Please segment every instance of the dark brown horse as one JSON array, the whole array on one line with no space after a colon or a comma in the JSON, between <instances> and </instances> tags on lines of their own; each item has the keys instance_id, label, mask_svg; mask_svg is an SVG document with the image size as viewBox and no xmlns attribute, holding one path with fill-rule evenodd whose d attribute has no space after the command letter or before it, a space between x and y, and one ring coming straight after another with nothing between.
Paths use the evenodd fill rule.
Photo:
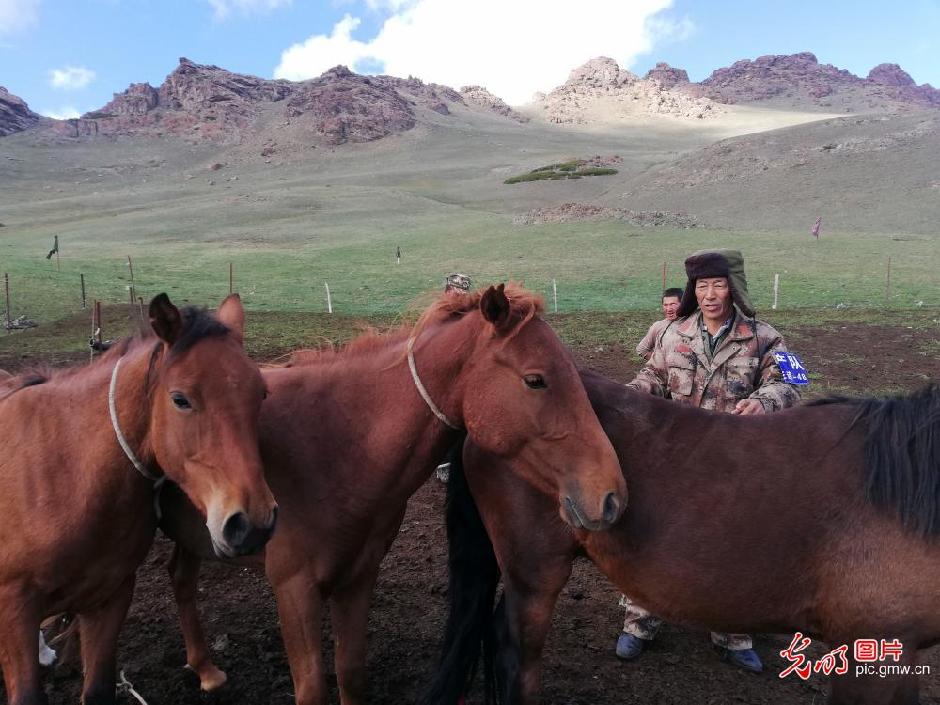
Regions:
<instances>
[{"instance_id":1,"label":"dark brown horse","mask_svg":"<svg viewBox=\"0 0 940 705\"><path fill-rule=\"evenodd\" d=\"M256 429L265 386L258 370L245 355L242 344L243 311L238 297L228 297L215 318L193 308L178 311L162 293L150 303L150 320L155 334L129 339L88 367L46 373L29 373L4 381L0 390L0 636L0 660L11 705L46 703L38 672L38 631L42 617L61 612L77 613L84 645L83 703L115 702L115 651L118 634L132 597L135 570L149 550L158 521L154 507L154 483L170 477L193 500L219 554L236 555L261 548L273 528L276 505L263 477Z\"/></svg>"},{"instance_id":2,"label":"dark brown horse","mask_svg":"<svg viewBox=\"0 0 940 705\"><path fill-rule=\"evenodd\" d=\"M582 373L590 399L619 456L631 501L621 520L608 532L573 531L557 520L553 501L517 479L509 463L468 442L464 452L465 474L452 468L448 520L451 541L450 612L441 667L425 702L437 705L455 705L468 684L481 646L498 645L498 658L487 661L499 687L487 689L500 703L531 704L538 700L540 659L555 604L576 556L588 556L627 596L668 621L729 632L791 633L798 631L821 638L834 647L848 645L849 674L833 679L832 703L916 703L917 677L855 677L854 639L898 639L905 649L899 666L914 666L918 650L940 640L940 388L932 387L910 397L887 400L830 400L764 417L738 417L702 411L634 392L595 373ZM493 598L501 570L505 593L494 618Z\"/></svg>"},{"instance_id":3,"label":"dark brown horse","mask_svg":"<svg viewBox=\"0 0 940 705\"><path fill-rule=\"evenodd\" d=\"M617 459L591 408L571 357L547 323L539 317L542 302L523 289L501 286L472 294L445 294L427 311L414 329L405 328L388 336L363 338L339 353L300 353L290 367L263 371L271 396L262 409L261 444L266 476L280 503L279 530L265 551L264 571L273 586L298 704L321 705L328 700L321 651L321 615L328 600L336 642L335 667L343 705L365 702L366 631L369 602L382 560L399 531L409 497L428 479L437 461L464 433L497 457L512 461L519 478L554 498L554 510L573 526L602 529L618 519L625 503L625 487ZM188 519L184 505L167 496L164 527L178 543L170 569L181 614L188 664L199 676L204 690L218 686L226 678L213 664L199 625L195 601L199 557L206 554L199 522Z\"/></svg>"}]
</instances>

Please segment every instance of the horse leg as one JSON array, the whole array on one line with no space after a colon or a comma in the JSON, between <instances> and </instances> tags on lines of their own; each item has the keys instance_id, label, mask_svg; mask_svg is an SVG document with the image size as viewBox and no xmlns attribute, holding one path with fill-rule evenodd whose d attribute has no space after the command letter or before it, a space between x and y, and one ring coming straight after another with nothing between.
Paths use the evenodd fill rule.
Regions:
<instances>
[{"instance_id":1,"label":"horse leg","mask_svg":"<svg viewBox=\"0 0 940 705\"><path fill-rule=\"evenodd\" d=\"M39 678L38 645L37 634L40 622L38 611L23 590L16 587L0 587L0 604L3 608L0 612L0 663L6 686L9 705L46 705L47 699Z\"/></svg>"},{"instance_id":2,"label":"horse leg","mask_svg":"<svg viewBox=\"0 0 940 705\"><path fill-rule=\"evenodd\" d=\"M534 562L525 573L518 566L504 576L504 603L501 610L505 620L502 626L497 625L497 636L500 646L496 664L498 687L503 694L502 701L505 705L535 705L539 699L541 668L541 656L558 596L569 578L571 570L571 560L558 556L559 560L546 560L536 568Z\"/></svg>"},{"instance_id":3,"label":"horse leg","mask_svg":"<svg viewBox=\"0 0 940 705\"><path fill-rule=\"evenodd\" d=\"M376 569L373 574L359 580L341 593L337 591L332 598L330 611L335 641L335 664L341 705L365 705L367 685L366 666L367 626L370 602L378 572Z\"/></svg>"},{"instance_id":4,"label":"horse leg","mask_svg":"<svg viewBox=\"0 0 940 705\"><path fill-rule=\"evenodd\" d=\"M131 602L135 580L133 573L120 586L108 600L92 611L79 613L79 618L84 678L82 701L83 705L114 705L116 701L116 653L118 636Z\"/></svg>"},{"instance_id":5,"label":"horse leg","mask_svg":"<svg viewBox=\"0 0 940 705\"><path fill-rule=\"evenodd\" d=\"M299 572L273 586L276 599L282 635L291 671L297 705L327 705L327 691L324 672L321 642L322 636L321 616L323 599L314 576L307 572Z\"/></svg>"},{"instance_id":6,"label":"horse leg","mask_svg":"<svg viewBox=\"0 0 940 705\"><path fill-rule=\"evenodd\" d=\"M213 664L210 650L201 626L197 604L197 590L199 570L201 563L201 558L176 544L167 567L179 611L181 627L185 644L187 665L199 678L201 690L208 692L217 689L227 681L227 675Z\"/></svg>"}]
</instances>

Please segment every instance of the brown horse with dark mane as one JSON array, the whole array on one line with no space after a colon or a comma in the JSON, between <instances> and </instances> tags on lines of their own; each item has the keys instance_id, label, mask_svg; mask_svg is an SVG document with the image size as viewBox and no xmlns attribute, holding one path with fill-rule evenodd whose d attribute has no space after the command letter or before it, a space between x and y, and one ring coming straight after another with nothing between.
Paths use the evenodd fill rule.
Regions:
<instances>
[{"instance_id":1,"label":"brown horse with dark mane","mask_svg":"<svg viewBox=\"0 0 940 705\"><path fill-rule=\"evenodd\" d=\"M83 644L83 701L86 705L115 703L116 642L132 596L136 568L146 558L157 524L154 493L164 477L172 479L193 502L218 554L237 555L260 549L273 529L276 506L263 477L256 430L265 387L258 368L247 358L242 345L243 310L237 296L227 298L215 318L195 308L177 309L163 293L150 302L150 320L154 334L127 339L89 366L61 371L28 373L4 380L0 389L0 529L0 658L10 705L35 705L47 702L38 674L38 631L42 617L61 612L77 613Z\"/></svg>"},{"instance_id":2,"label":"brown horse with dark mane","mask_svg":"<svg viewBox=\"0 0 940 705\"><path fill-rule=\"evenodd\" d=\"M346 705L365 703L365 662L368 607L380 564L399 531L409 497L429 478L435 465L464 434L496 457L511 461L520 480L553 497L554 511L572 526L593 530L606 528L618 519L626 502L626 489L615 453L594 415L571 357L540 314L542 302L524 288L499 286L471 294L444 294L415 325L384 336L365 336L338 353L298 353L286 368L263 370L271 396L262 409L261 446L266 476L281 505L279 529L264 553L264 569L276 596L282 632L294 682L297 704L320 705L328 701L321 650L321 616L328 600L336 642L335 667L341 700ZM195 605L199 557L206 554L202 528L188 517L184 504L166 496L164 528L178 543L170 569L181 613L188 665L196 671L205 690L218 686L226 677L212 664Z\"/></svg>"},{"instance_id":3,"label":"brown horse with dark mane","mask_svg":"<svg viewBox=\"0 0 940 705\"><path fill-rule=\"evenodd\" d=\"M451 538L450 613L440 667L425 703L455 705L468 687L482 647L486 655L487 701L529 705L538 701L541 656L555 604L577 556L588 556L628 597L671 622L728 632L801 633L818 637L836 648L846 644L847 674L833 677L831 703L907 705L918 701L917 675L855 676L854 639L898 640L904 647L898 666L915 666L918 651L940 641L940 387L933 386L911 396L888 399L832 399L762 417L738 417L698 410L635 392L592 372L581 374L592 403L621 460L623 475L630 489L630 506L612 530L593 533L572 530L557 519L552 500L517 479L511 464L468 442L463 455L465 469L451 468L447 527ZM502 571L504 595L494 614L492 601Z\"/></svg>"}]
</instances>

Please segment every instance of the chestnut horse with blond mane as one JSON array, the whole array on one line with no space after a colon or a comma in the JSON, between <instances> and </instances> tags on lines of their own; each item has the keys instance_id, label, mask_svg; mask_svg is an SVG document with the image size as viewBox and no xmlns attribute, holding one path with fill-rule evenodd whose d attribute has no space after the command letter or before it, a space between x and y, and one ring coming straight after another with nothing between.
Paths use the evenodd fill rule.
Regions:
<instances>
[{"instance_id":1,"label":"chestnut horse with blond mane","mask_svg":"<svg viewBox=\"0 0 940 705\"><path fill-rule=\"evenodd\" d=\"M132 595L136 569L148 552L157 524L154 491L165 478L172 479L193 502L218 554L233 556L260 549L273 530L276 507L263 475L256 431L265 387L258 369L247 357L242 346L243 309L236 295L225 299L216 318L194 308L177 309L163 293L150 302L150 322L157 339L147 334L126 340L87 367L6 377L0 385L0 524L0 658L10 705L39 705L48 701L39 680L37 635L42 617L61 612L77 613L83 645L83 703L99 705L115 703L116 644Z\"/></svg>"},{"instance_id":2,"label":"chestnut horse with blond mane","mask_svg":"<svg viewBox=\"0 0 940 705\"><path fill-rule=\"evenodd\" d=\"M328 600L336 640L335 667L342 705L361 705L366 700L366 639L368 608L381 561L399 532L409 497L429 478L436 464L464 433L496 456L513 461L517 476L555 498L555 509L572 526L594 530L606 528L618 519L626 503L626 489L614 451L593 413L571 357L540 314L542 301L520 287L502 285L471 294L444 293L414 326L382 337L366 336L337 353L298 353L287 367L262 371L271 393L261 412L261 447L266 476L281 505L279 530L265 550L264 569L275 593L298 705L322 705L328 701L321 645L321 616ZM203 689L218 687L226 677L213 664L199 622L195 601L199 556L207 556L204 532L178 498L167 495L163 527L178 543L170 568L180 610L189 666L199 675Z\"/></svg>"},{"instance_id":3,"label":"chestnut horse with blond mane","mask_svg":"<svg viewBox=\"0 0 940 705\"><path fill-rule=\"evenodd\" d=\"M844 652L833 660L832 705L913 705L918 702L917 651L940 643L940 387L933 385L911 395L886 399L829 399L766 416L742 417L705 411L636 392L591 371L581 375L594 408L621 459L623 474L631 490L631 504L615 527L600 533L573 532L556 517L552 500L516 479L511 464L468 442L463 454L464 470L454 463L448 489L448 533L450 544L449 616L441 663L423 704L457 705L469 685L481 647L486 654L487 702L528 705L538 702L541 656L556 601L578 556L587 556L622 592L670 622L730 632L809 634ZM896 640L904 647L898 662L860 665L896 667L896 672L859 672L853 659L855 639ZM495 614L493 603L501 572L504 590ZM786 666L800 665L798 648Z\"/></svg>"}]
</instances>

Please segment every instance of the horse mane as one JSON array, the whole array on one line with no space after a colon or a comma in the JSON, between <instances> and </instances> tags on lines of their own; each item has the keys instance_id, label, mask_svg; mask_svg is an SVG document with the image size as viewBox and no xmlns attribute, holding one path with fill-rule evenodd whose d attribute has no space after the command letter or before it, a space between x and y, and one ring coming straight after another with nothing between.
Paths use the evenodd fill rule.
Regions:
<instances>
[{"instance_id":1,"label":"horse mane","mask_svg":"<svg viewBox=\"0 0 940 705\"><path fill-rule=\"evenodd\" d=\"M458 318L479 309L481 300L489 289L479 289L473 292L462 294L446 292L438 296L435 302L424 312L412 331L413 337L417 337L429 326L450 319ZM544 301L540 296L526 289L518 283L511 282L505 285L504 293L509 302L510 308L509 319L515 323L510 337L526 323L544 312Z\"/></svg>"},{"instance_id":2,"label":"horse mane","mask_svg":"<svg viewBox=\"0 0 940 705\"><path fill-rule=\"evenodd\" d=\"M340 347L331 346L298 350L293 352L285 363L270 365L268 367L297 367L332 362L381 350L412 337L416 338L431 325L460 318L479 309L481 299L488 289L484 288L468 293L446 292L439 294L414 324L404 323L383 332L371 327L364 333ZM531 319L544 313L544 304L542 298L518 284L509 282L504 291L510 303L510 319L517 322L509 336L510 337Z\"/></svg>"},{"instance_id":3,"label":"horse mane","mask_svg":"<svg viewBox=\"0 0 940 705\"><path fill-rule=\"evenodd\" d=\"M861 398L832 397L808 403L812 406L840 403L854 407L856 412L852 424L866 426L865 451L867 462L866 488L868 500L877 506L893 509L906 528L924 537L940 535L940 385L933 383L912 394L885 398Z\"/></svg>"},{"instance_id":4,"label":"horse mane","mask_svg":"<svg viewBox=\"0 0 940 705\"><path fill-rule=\"evenodd\" d=\"M34 366L0 383L0 402L25 388L66 379L106 365L121 357L140 345L156 341L156 336L149 326L127 337L120 340L92 362L63 368L54 368L44 365ZM170 348L167 359L185 352L202 339L226 335L230 329L215 318L203 307L187 306L180 309L181 319L181 329L178 338ZM150 361L151 371L156 361L158 342Z\"/></svg>"}]
</instances>

